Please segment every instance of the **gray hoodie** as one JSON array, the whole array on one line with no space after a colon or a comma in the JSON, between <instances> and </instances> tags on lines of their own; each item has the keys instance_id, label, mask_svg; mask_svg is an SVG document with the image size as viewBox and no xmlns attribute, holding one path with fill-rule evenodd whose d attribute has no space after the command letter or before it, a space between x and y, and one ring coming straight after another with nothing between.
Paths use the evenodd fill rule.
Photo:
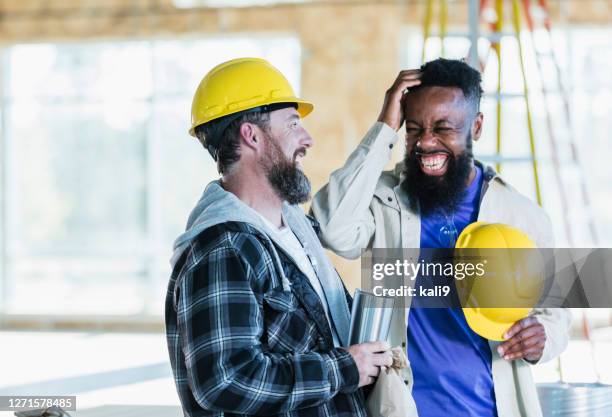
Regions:
<instances>
[{"instance_id":1,"label":"gray hoodie","mask_svg":"<svg viewBox=\"0 0 612 417\"><path fill-rule=\"evenodd\" d=\"M225 191L218 181L213 181L206 186L202 196L189 216L185 232L180 235L174 243L174 251L171 262L173 268L190 244L202 231L217 224L229 222L241 222L249 224L258 230L278 247L299 267L298 263L291 257L289 249L285 247L283 242L275 238L275 234L269 232L268 227L258 213L244 203L232 193ZM300 241L306 252L314 258L313 267L323 288L329 309L332 323L343 346L348 346L348 339L350 315L343 285L339 276L325 253L311 224L299 206L289 204L285 202L282 209L284 218L288 226ZM273 257L278 262L277 269L282 272L279 255L274 252ZM283 285L289 287L289 281L283 277Z\"/></svg>"}]
</instances>

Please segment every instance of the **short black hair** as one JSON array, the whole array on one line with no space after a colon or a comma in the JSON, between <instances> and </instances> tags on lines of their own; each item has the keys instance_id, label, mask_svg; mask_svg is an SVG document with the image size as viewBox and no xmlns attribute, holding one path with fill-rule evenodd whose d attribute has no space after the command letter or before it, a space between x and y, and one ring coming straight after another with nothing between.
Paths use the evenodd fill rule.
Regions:
<instances>
[{"instance_id":1,"label":"short black hair","mask_svg":"<svg viewBox=\"0 0 612 417\"><path fill-rule=\"evenodd\" d=\"M480 102L483 92L481 85L482 79L480 72L470 66L462 60L440 58L428 62L421 66L421 84L410 90L417 90L421 88L437 86L442 87L455 87L461 89L466 100L475 112L479 112Z\"/></svg>"},{"instance_id":2,"label":"short black hair","mask_svg":"<svg viewBox=\"0 0 612 417\"><path fill-rule=\"evenodd\" d=\"M200 142L209 152L217 162L217 166L219 174L226 174L229 170L240 158L240 128L243 123L251 123L256 125L266 132L270 131L270 117L268 112L259 111L242 114L234 120L221 132L219 132L219 126L223 126L226 122L225 117L220 118L198 126L193 131ZM210 138L218 135L222 136L216 140L207 141L206 138ZM211 145L211 142L217 143L218 147Z\"/></svg>"}]
</instances>

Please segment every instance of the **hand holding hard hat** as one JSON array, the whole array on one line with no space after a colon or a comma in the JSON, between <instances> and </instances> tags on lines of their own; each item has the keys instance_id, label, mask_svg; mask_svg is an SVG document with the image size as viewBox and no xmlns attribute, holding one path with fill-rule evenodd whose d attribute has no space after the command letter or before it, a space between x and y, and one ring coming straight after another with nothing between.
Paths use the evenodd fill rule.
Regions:
<instances>
[{"instance_id":1,"label":"hand holding hard hat","mask_svg":"<svg viewBox=\"0 0 612 417\"><path fill-rule=\"evenodd\" d=\"M471 329L486 339L505 342L499 346L498 351L503 358L509 360L524 358L535 362L541 357L546 337L543 326L534 317L529 315L540 298L544 282L543 270L538 251L520 249L536 249L536 245L525 233L516 228L502 224L475 222L464 229L456 242L456 250L468 249L488 258L489 264L488 269L496 272L494 277L477 278L470 283L469 294L465 299L463 310L467 322ZM460 292L465 283L458 280L457 285Z\"/></svg>"}]
</instances>

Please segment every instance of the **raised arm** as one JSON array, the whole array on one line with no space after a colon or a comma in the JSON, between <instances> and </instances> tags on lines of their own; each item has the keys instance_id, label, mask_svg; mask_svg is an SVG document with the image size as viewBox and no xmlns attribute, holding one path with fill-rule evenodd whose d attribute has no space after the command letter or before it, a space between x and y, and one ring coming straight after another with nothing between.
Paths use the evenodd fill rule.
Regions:
<instances>
[{"instance_id":1,"label":"raised arm","mask_svg":"<svg viewBox=\"0 0 612 417\"><path fill-rule=\"evenodd\" d=\"M383 106L377 122L372 127L342 167L331 174L329 182L314 196L311 212L320 224L322 244L342 256L353 259L359 257L361 249L369 246L375 231L375 223L370 207L376 186L383 169L390 159L393 147L397 140L397 132L403 123L402 104L406 89L419 84L420 71L416 70L401 71L394 83L386 92Z\"/></svg>"}]
</instances>

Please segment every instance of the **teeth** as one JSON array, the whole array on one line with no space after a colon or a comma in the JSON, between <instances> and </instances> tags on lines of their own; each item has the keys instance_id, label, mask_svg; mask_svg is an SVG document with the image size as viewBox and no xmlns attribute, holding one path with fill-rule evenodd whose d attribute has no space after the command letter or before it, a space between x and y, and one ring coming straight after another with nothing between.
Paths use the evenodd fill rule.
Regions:
<instances>
[{"instance_id":1,"label":"teeth","mask_svg":"<svg viewBox=\"0 0 612 417\"><path fill-rule=\"evenodd\" d=\"M440 170L446 161L447 157L446 155L436 155L434 156L423 156L421 159L422 164L428 169L433 170Z\"/></svg>"}]
</instances>

